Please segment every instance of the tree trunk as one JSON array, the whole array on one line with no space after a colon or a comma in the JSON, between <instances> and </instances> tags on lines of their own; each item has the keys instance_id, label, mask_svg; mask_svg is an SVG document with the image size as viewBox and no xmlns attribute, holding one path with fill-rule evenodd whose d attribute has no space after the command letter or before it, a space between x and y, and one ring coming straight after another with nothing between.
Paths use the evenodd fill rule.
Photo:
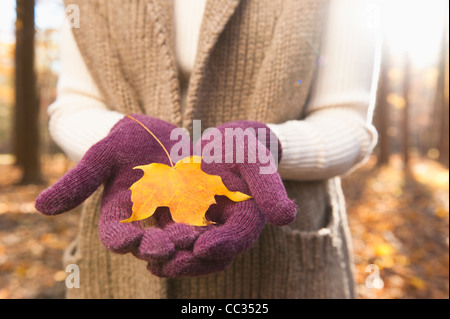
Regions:
<instances>
[{"instance_id":1,"label":"tree trunk","mask_svg":"<svg viewBox=\"0 0 450 319\"><path fill-rule=\"evenodd\" d=\"M389 93L389 81L388 77L389 65L389 59L387 45L384 44L379 83L378 88L374 122L379 135L378 140L378 156L377 165L382 166L389 163L390 153L390 140L387 133L389 126L389 106L387 102L387 96Z\"/></svg>"},{"instance_id":2,"label":"tree trunk","mask_svg":"<svg viewBox=\"0 0 450 319\"><path fill-rule=\"evenodd\" d=\"M34 0L16 0L16 7L17 12L16 29L15 75L15 96L16 100L15 115L14 140L14 147L17 165L22 168L23 174L21 184L36 184L42 182L40 166L39 145L39 105L36 86L36 76L34 66L35 53L34 46L34 37L35 33L34 22L35 17L34 6Z\"/></svg>"},{"instance_id":3,"label":"tree trunk","mask_svg":"<svg viewBox=\"0 0 450 319\"><path fill-rule=\"evenodd\" d=\"M435 109L438 114L440 119L439 128L438 146L439 152L439 162L448 167L449 167L449 97L448 93L449 59L448 34L448 26L443 33L442 42L438 68L439 74L437 84L435 104Z\"/></svg>"},{"instance_id":4,"label":"tree trunk","mask_svg":"<svg viewBox=\"0 0 450 319\"><path fill-rule=\"evenodd\" d=\"M409 55L406 52L405 57L405 62L404 83L403 81L404 89L403 94L405 101L403 112L402 127L402 135L403 139L402 144L402 149L404 164L405 169L408 169L409 161L409 119L410 97L411 75L411 64Z\"/></svg>"}]
</instances>

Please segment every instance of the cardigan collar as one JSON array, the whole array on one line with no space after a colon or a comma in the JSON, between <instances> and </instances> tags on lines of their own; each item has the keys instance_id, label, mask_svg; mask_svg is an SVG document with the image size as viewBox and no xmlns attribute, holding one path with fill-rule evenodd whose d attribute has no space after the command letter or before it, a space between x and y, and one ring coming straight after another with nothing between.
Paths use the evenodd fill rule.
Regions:
<instances>
[{"instance_id":1,"label":"cardigan collar","mask_svg":"<svg viewBox=\"0 0 450 319\"><path fill-rule=\"evenodd\" d=\"M168 82L171 86L172 97L171 98L175 113L180 114L178 121L184 127L189 126L192 121L192 114L195 107L199 85L205 73L204 70L215 45L229 20L242 0L207 0L203 18L200 30L199 41L193 71L190 77L188 89L186 107L183 114L181 114L180 93L180 87L174 49L173 18L173 1L161 0L150 0L148 4L151 12L154 24L158 31L159 35L158 42L161 48L165 65L170 66L167 68L168 74Z\"/></svg>"}]
</instances>

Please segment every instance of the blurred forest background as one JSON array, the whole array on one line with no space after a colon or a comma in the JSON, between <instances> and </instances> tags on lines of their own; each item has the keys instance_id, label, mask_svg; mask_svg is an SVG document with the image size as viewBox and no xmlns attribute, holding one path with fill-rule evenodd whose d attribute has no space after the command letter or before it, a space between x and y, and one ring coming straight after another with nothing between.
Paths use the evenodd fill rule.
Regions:
<instances>
[{"instance_id":1,"label":"blurred forest background","mask_svg":"<svg viewBox=\"0 0 450 319\"><path fill-rule=\"evenodd\" d=\"M364 27L379 28L385 35L377 103L374 120L380 135L379 143L374 154L367 164L356 172L343 178L344 191L346 195L350 226L353 234L358 292L359 298L449 298L449 104L448 87L449 71L448 0L374 0L368 8ZM60 28L63 24L64 8L62 0L0 0L0 298L64 298L66 272L63 268L62 261L63 250L77 234L79 209L58 218L48 218L37 213L34 207L34 199L44 188L53 183L73 165L52 141L47 130L48 120L46 109L55 99L59 65Z\"/></svg>"}]
</instances>

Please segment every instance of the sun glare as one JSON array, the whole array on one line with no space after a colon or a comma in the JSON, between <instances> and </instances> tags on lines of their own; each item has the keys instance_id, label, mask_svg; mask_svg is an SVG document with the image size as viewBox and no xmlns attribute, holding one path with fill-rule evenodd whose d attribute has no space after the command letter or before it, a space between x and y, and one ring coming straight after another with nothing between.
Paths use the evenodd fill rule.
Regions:
<instances>
[{"instance_id":1,"label":"sun glare","mask_svg":"<svg viewBox=\"0 0 450 319\"><path fill-rule=\"evenodd\" d=\"M407 53L415 65L423 67L435 62L437 52L441 43L442 33L448 26L448 10L443 0L430 0L426 1L418 0L381 0L380 3L382 10L381 21L381 25L385 35L385 40L393 54L400 54Z\"/></svg>"}]
</instances>

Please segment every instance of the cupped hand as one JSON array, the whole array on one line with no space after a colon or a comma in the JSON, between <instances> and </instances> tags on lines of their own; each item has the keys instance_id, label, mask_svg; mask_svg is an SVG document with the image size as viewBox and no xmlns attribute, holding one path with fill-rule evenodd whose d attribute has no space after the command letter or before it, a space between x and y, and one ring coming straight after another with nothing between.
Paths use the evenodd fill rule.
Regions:
<instances>
[{"instance_id":1,"label":"cupped hand","mask_svg":"<svg viewBox=\"0 0 450 319\"><path fill-rule=\"evenodd\" d=\"M56 215L72 210L83 202L103 184L104 191L101 203L101 210L98 227L99 235L101 241L108 250L118 253L133 253L136 257L153 262L166 261L175 254L180 241L185 247L193 243L198 236L198 232L191 232L189 226L171 222L169 218L164 218L167 213L162 209L155 223L157 227L143 228L140 222L120 223L131 216L132 207L130 186L142 177L143 171L132 169L137 166L153 163L161 163L169 165L169 158L159 143L142 127L129 117L124 117L111 130L108 136L91 147L79 163L52 186L40 194L35 203L37 210L46 215ZM170 140L171 133L176 127L170 123L148 116L136 114L132 116L153 132L168 151L174 144L180 142ZM191 142L186 147L191 148Z\"/></svg>"},{"instance_id":2,"label":"cupped hand","mask_svg":"<svg viewBox=\"0 0 450 319\"><path fill-rule=\"evenodd\" d=\"M233 122L217 127L215 133L216 142L215 154L206 154L205 149L210 150L214 148L209 145L210 139L204 136L195 146L197 153L203 152L202 170L209 174L221 176L224 183L230 191L238 191L251 195L252 199L242 202L236 203L224 197L216 197L217 204L212 205L208 211L207 218L216 224L205 227L194 227L185 225L179 233L175 230L176 223L170 237L175 238L187 237L191 239L187 245L174 244L176 252L167 260L151 260L148 264L148 269L154 274L164 277L176 277L204 275L227 268L235 257L244 252L254 245L267 222L280 226L287 225L295 219L296 213L296 206L288 197L281 179L274 166L275 161L270 151L270 139L266 138L266 144L245 134L245 129L254 127L257 138L259 134L266 134L268 138L272 133L268 131L257 131L258 128L269 129L264 125L254 122ZM234 146L232 154L226 153L231 149L225 144L232 139ZM263 162L264 158L272 158L267 162ZM230 128L243 130L229 131ZM235 134L230 137L226 134ZM180 243L187 242L181 239ZM238 150L243 151L239 154Z\"/></svg>"}]
</instances>

